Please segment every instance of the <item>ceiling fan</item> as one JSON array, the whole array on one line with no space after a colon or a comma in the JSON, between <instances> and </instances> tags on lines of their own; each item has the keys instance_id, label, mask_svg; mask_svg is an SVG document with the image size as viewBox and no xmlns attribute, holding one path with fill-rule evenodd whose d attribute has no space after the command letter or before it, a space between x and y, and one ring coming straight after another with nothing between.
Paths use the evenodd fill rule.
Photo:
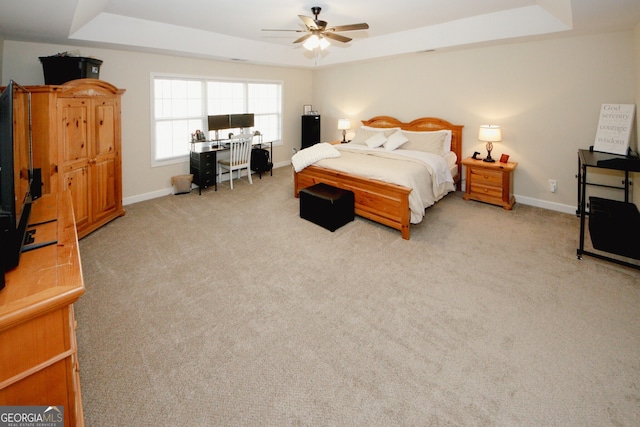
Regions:
<instances>
[{"instance_id":1,"label":"ceiling fan","mask_svg":"<svg viewBox=\"0 0 640 427\"><path fill-rule=\"evenodd\" d=\"M330 44L323 38L326 38L341 42L346 43L352 40L351 38L335 33L340 32L358 30L364 30L369 28L368 23L362 23L329 27L327 26L327 22L319 19L318 16L321 11L321 7L311 7L314 18L302 15L298 15L306 26L306 30L290 30L268 29L263 29L263 31L281 31L304 32L308 33L292 42L295 43L303 43L306 48L310 50L319 46L323 49Z\"/></svg>"}]
</instances>

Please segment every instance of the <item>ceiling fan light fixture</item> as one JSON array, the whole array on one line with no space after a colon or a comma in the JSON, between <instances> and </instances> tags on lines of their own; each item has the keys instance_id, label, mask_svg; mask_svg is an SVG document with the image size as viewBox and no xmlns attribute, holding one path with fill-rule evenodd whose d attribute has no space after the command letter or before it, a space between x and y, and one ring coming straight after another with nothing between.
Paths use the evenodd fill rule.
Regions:
<instances>
[{"instance_id":1,"label":"ceiling fan light fixture","mask_svg":"<svg viewBox=\"0 0 640 427\"><path fill-rule=\"evenodd\" d=\"M326 49L330 44L326 39L315 34L310 37L303 43L303 47L308 50L311 51L317 48L320 48L320 51Z\"/></svg>"},{"instance_id":2,"label":"ceiling fan light fixture","mask_svg":"<svg viewBox=\"0 0 640 427\"><path fill-rule=\"evenodd\" d=\"M311 51L318 47L319 45L319 40L318 36L314 34L310 37L303 43L303 47L308 50Z\"/></svg>"}]
</instances>

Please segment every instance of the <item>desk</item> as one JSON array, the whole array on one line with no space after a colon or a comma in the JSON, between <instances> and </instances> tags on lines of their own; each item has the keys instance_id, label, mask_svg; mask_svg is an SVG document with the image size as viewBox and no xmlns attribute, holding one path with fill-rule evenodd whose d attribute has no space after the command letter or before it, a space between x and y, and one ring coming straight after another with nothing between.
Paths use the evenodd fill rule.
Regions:
<instances>
[{"instance_id":1,"label":"desk","mask_svg":"<svg viewBox=\"0 0 640 427\"><path fill-rule=\"evenodd\" d=\"M218 140L216 141L207 141L191 143L190 156L190 174L193 174L193 183L198 185L200 195L203 188L213 186L217 192L218 176L217 161L219 152L229 151L229 147L225 145L231 140ZM254 141L252 145L261 147L269 143L269 154L272 159L272 152L273 142L263 142L260 137L258 141Z\"/></svg>"},{"instance_id":2,"label":"desk","mask_svg":"<svg viewBox=\"0 0 640 427\"><path fill-rule=\"evenodd\" d=\"M586 255L609 261L630 267L640 269L640 265L630 263L593 252L585 251L584 246L586 219L586 189L587 185L592 185L622 190L624 191L624 203L629 203L629 172L640 172L640 158L592 151L590 150L581 149L578 153L578 204L577 213L580 217L580 234L579 247L577 250L577 258L582 260L582 255ZM589 167L622 171L625 177L622 186L611 186L587 182L587 171Z\"/></svg>"}]
</instances>

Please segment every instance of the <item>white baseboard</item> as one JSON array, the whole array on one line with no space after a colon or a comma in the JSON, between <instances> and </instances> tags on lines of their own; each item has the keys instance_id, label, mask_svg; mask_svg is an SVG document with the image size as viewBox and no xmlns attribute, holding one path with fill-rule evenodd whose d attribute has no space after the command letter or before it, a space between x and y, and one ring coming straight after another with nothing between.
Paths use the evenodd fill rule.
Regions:
<instances>
[{"instance_id":1,"label":"white baseboard","mask_svg":"<svg viewBox=\"0 0 640 427\"><path fill-rule=\"evenodd\" d=\"M287 166L291 166L292 164L290 160L286 161L277 163L274 164L274 168L278 168Z\"/></svg>"},{"instance_id":2,"label":"white baseboard","mask_svg":"<svg viewBox=\"0 0 640 427\"><path fill-rule=\"evenodd\" d=\"M571 205L566 205L558 203L541 200L523 196L515 195L516 203L538 207L550 210L557 211L570 214L576 214L577 206Z\"/></svg>"},{"instance_id":3,"label":"white baseboard","mask_svg":"<svg viewBox=\"0 0 640 427\"><path fill-rule=\"evenodd\" d=\"M173 193L173 187L170 187L163 189L126 198L123 198L123 205L128 205L164 196L169 195Z\"/></svg>"},{"instance_id":4,"label":"white baseboard","mask_svg":"<svg viewBox=\"0 0 640 427\"><path fill-rule=\"evenodd\" d=\"M571 205L566 205L558 203L546 201L519 195L515 195L516 203L520 203L522 204L570 214L575 214L578 207ZM143 194L125 198L123 200L123 205L127 205L153 199L164 196L173 194L173 187L168 187L163 189ZM285 161L274 164L274 168L287 167L291 166L291 161ZM222 179L222 182L228 181L228 176Z\"/></svg>"},{"instance_id":5,"label":"white baseboard","mask_svg":"<svg viewBox=\"0 0 640 427\"><path fill-rule=\"evenodd\" d=\"M514 195L515 197L516 203L520 203L526 205L532 206L564 213L575 214L577 209L577 205L566 205L562 204L533 198L519 195ZM464 193L466 184L463 179L462 190Z\"/></svg>"},{"instance_id":6,"label":"white baseboard","mask_svg":"<svg viewBox=\"0 0 640 427\"><path fill-rule=\"evenodd\" d=\"M123 205L128 205L169 195L173 194L173 187L171 186L166 188L147 193L125 198L123 198ZM292 165L290 161L287 161L275 164L274 163L274 168L284 167ZM227 176L222 178L221 182L229 181L229 176ZM241 173L242 176L246 176L246 172Z\"/></svg>"}]
</instances>

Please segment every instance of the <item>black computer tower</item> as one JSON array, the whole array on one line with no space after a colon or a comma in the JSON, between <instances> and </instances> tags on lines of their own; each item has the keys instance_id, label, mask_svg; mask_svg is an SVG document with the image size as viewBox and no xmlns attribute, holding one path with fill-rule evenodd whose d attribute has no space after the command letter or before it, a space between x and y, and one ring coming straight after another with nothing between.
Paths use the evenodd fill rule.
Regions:
<instances>
[{"instance_id":1,"label":"black computer tower","mask_svg":"<svg viewBox=\"0 0 640 427\"><path fill-rule=\"evenodd\" d=\"M302 131L301 148L306 148L311 146L321 141L320 136L320 130L321 120L320 115L302 115Z\"/></svg>"}]
</instances>

